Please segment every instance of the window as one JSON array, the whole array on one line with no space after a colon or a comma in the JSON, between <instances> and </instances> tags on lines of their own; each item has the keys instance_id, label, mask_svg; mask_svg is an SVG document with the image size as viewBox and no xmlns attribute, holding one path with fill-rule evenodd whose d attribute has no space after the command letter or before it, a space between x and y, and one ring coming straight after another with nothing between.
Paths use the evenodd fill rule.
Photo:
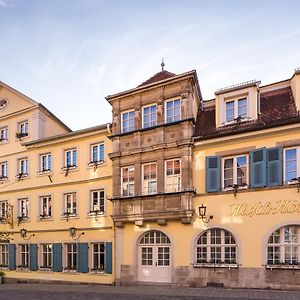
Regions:
<instances>
[{"instance_id":1,"label":"window","mask_svg":"<svg viewBox=\"0 0 300 300\"><path fill-rule=\"evenodd\" d=\"M7 217L8 205L8 201L6 200L2 200L4 201L0 201L0 218L3 219Z\"/></svg>"},{"instance_id":2,"label":"window","mask_svg":"<svg viewBox=\"0 0 300 300\"><path fill-rule=\"evenodd\" d=\"M300 147L294 147L296 148L292 148L286 149L284 151L284 181L288 183L293 183L293 181L299 182L297 180L297 179L300 175Z\"/></svg>"},{"instance_id":3,"label":"window","mask_svg":"<svg viewBox=\"0 0 300 300\"><path fill-rule=\"evenodd\" d=\"M75 149L69 149L71 150L66 150L65 153L65 167L67 168L72 167L76 167L77 165L77 150Z\"/></svg>"},{"instance_id":4,"label":"window","mask_svg":"<svg viewBox=\"0 0 300 300\"><path fill-rule=\"evenodd\" d=\"M197 241L196 252L196 263L201 263L222 264L237 264L237 247L235 239L229 231L218 228L208 230L201 234Z\"/></svg>"},{"instance_id":5,"label":"window","mask_svg":"<svg viewBox=\"0 0 300 300\"><path fill-rule=\"evenodd\" d=\"M17 138L20 138L28 136L28 121L23 121L18 124L18 131L16 135Z\"/></svg>"},{"instance_id":6,"label":"window","mask_svg":"<svg viewBox=\"0 0 300 300\"><path fill-rule=\"evenodd\" d=\"M19 245L20 261L20 265L17 267L24 268L28 268L29 266L29 245L27 244L21 244Z\"/></svg>"},{"instance_id":7,"label":"window","mask_svg":"<svg viewBox=\"0 0 300 300\"><path fill-rule=\"evenodd\" d=\"M52 267L52 244L46 243L45 244L41 244L41 263L40 268L47 268L47 269Z\"/></svg>"},{"instance_id":8,"label":"window","mask_svg":"<svg viewBox=\"0 0 300 300\"><path fill-rule=\"evenodd\" d=\"M288 225L290 226L285 226L278 229L273 232L269 238L267 248L267 265L299 265L300 259L300 225Z\"/></svg>"},{"instance_id":9,"label":"window","mask_svg":"<svg viewBox=\"0 0 300 300\"><path fill-rule=\"evenodd\" d=\"M92 246L92 271L104 271L105 261L105 243L93 243Z\"/></svg>"},{"instance_id":10,"label":"window","mask_svg":"<svg viewBox=\"0 0 300 300\"><path fill-rule=\"evenodd\" d=\"M132 131L135 129L134 119L134 115L135 115L134 111L130 111L128 112L122 113L122 132L124 133Z\"/></svg>"},{"instance_id":11,"label":"window","mask_svg":"<svg viewBox=\"0 0 300 300\"><path fill-rule=\"evenodd\" d=\"M91 146L91 159L92 157L91 163L103 162L104 160L104 144L102 143L98 144L96 144Z\"/></svg>"},{"instance_id":12,"label":"window","mask_svg":"<svg viewBox=\"0 0 300 300\"><path fill-rule=\"evenodd\" d=\"M28 198L21 198L23 199L18 199L18 217L23 218L28 218L29 216L29 202Z\"/></svg>"},{"instance_id":13,"label":"window","mask_svg":"<svg viewBox=\"0 0 300 300\"><path fill-rule=\"evenodd\" d=\"M95 213L99 214L104 213L104 190L94 190L96 191L91 191L91 204L90 213Z\"/></svg>"},{"instance_id":14,"label":"window","mask_svg":"<svg viewBox=\"0 0 300 300\"><path fill-rule=\"evenodd\" d=\"M64 194L64 214L71 215L76 215L77 213L77 200L76 193L67 193L69 194Z\"/></svg>"},{"instance_id":15,"label":"window","mask_svg":"<svg viewBox=\"0 0 300 300\"><path fill-rule=\"evenodd\" d=\"M19 159L19 168L18 172L19 170L18 176L20 177L24 177L28 176L28 159L26 158L21 158L23 159Z\"/></svg>"},{"instance_id":16,"label":"window","mask_svg":"<svg viewBox=\"0 0 300 300\"><path fill-rule=\"evenodd\" d=\"M135 192L134 173L134 166L128 166L130 167L126 167L122 168L122 196L133 196Z\"/></svg>"},{"instance_id":17,"label":"window","mask_svg":"<svg viewBox=\"0 0 300 300\"><path fill-rule=\"evenodd\" d=\"M48 154L44 154L40 155L40 172L44 172L51 171L52 169L52 157L50 153L46 153Z\"/></svg>"},{"instance_id":18,"label":"window","mask_svg":"<svg viewBox=\"0 0 300 300\"><path fill-rule=\"evenodd\" d=\"M237 156L223 159L223 188L225 189L232 188L236 185L239 187L246 187L248 184L248 156L244 155L242 156Z\"/></svg>"},{"instance_id":19,"label":"window","mask_svg":"<svg viewBox=\"0 0 300 300\"><path fill-rule=\"evenodd\" d=\"M8 267L8 245L6 244L0 244L0 268L4 268Z\"/></svg>"},{"instance_id":20,"label":"window","mask_svg":"<svg viewBox=\"0 0 300 300\"><path fill-rule=\"evenodd\" d=\"M66 254L66 265L65 270L76 270L77 268L77 250L76 243L67 243L69 244L65 244Z\"/></svg>"},{"instance_id":21,"label":"window","mask_svg":"<svg viewBox=\"0 0 300 300\"><path fill-rule=\"evenodd\" d=\"M181 101L180 99L176 99L176 100L167 101L165 105L166 115L166 123L169 123L179 121L181 118Z\"/></svg>"},{"instance_id":22,"label":"window","mask_svg":"<svg viewBox=\"0 0 300 300\"><path fill-rule=\"evenodd\" d=\"M6 162L1 162L0 165L0 180L4 180L7 179L8 175L8 163Z\"/></svg>"},{"instance_id":23,"label":"window","mask_svg":"<svg viewBox=\"0 0 300 300\"><path fill-rule=\"evenodd\" d=\"M144 107L143 110L143 128L147 128L149 127L156 126L157 124L157 106L155 105L149 105L151 106Z\"/></svg>"},{"instance_id":24,"label":"window","mask_svg":"<svg viewBox=\"0 0 300 300\"><path fill-rule=\"evenodd\" d=\"M2 127L4 128L0 128L0 139L1 143L3 141L7 141L8 139L8 127Z\"/></svg>"},{"instance_id":25,"label":"window","mask_svg":"<svg viewBox=\"0 0 300 300\"><path fill-rule=\"evenodd\" d=\"M225 122L231 122L235 120L242 119L246 119L248 115L247 108L247 98L239 98L241 99L236 99L228 101L225 102Z\"/></svg>"},{"instance_id":26,"label":"window","mask_svg":"<svg viewBox=\"0 0 300 300\"><path fill-rule=\"evenodd\" d=\"M44 196L40 197L40 217L43 218L51 217L52 215L52 201L51 196Z\"/></svg>"},{"instance_id":27,"label":"window","mask_svg":"<svg viewBox=\"0 0 300 300\"><path fill-rule=\"evenodd\" d=\"M153 194L157 192L157 176L156 163L149 163L143 165L143 194Z\"/></svg>"},{"instance_id":28,"label":"window","mask_svg":"<svg viewBox=\"0 0 300 300\"><path fill-rule=\"evenodd\" d=\"M170 160L166 161L166 185L165 183L166 188L166 192L177 192L181 190L181 164L180 159L172 159L174 160Z\"/></svg>"}]
</instances>

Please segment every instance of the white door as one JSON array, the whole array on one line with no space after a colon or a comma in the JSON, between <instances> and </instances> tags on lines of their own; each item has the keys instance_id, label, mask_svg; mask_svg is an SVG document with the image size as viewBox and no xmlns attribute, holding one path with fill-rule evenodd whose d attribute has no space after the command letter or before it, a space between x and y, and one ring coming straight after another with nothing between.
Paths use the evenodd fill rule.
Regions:
<instances>
[{"instance_id":1,"label":"white door","mask_svg":"<svg viewBox=\"0 0 300 300\"><path fill-rule=\"evenodd\" d=\"M138 251L139 259L138 257L139 271L139 281L158 282L171 283L171 250L170 241L168 237L163 233L158 231L150 231L143 235L140 242Z\"/></svg>"}]
</instances>

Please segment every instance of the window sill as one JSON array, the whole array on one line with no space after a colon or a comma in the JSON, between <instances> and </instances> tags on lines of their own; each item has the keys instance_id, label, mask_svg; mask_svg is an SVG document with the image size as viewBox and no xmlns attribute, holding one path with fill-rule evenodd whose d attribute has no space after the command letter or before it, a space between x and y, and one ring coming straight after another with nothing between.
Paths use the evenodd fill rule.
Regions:
<instances>
[{"instance_id":1,"label":"window sill","mask_svg":"<svg viewBox=\"0 0 300 300\"><path fill-rule=\"evenodd\" d=\"M100 217L105 217L106 216L105 212L96 212L90 211L88 214L89 217L97 218Z\"/></svg>"},{"instance_id":2,"label":"window sill","mask_svg":"<svg viewBox=\"0 0 300 300\"><path fill-rule=\"evenodd\" d=\"M253 119L249 117L245 117L247 118L243 118L239 120L239 121L235 119L231 121L226 122L222 122L220 127L236 124L239 124L245 122L250 121Z\"/></svg>"},{"instance_id":3,"label":"window sill","mask_svg":"<svg viewBox=\"0 0 300 300\"><path fill-rule=\"evenodd\" d=\"M230 269L233 268L237 268L240 266L237 264L233 264L219 263L221 264L217 263L196 263L192 265L196 268L226 268Z\"/></svg>"},{"instance_id":4,"label":"window sill","mask_svg":"<svg viewBox=\"0 0 300 300\"><path fill-rule=\"evenodd\" d=\"M51 216L42 216L44 217L40 216L37 218L37 221L53 221L53 217Z\"/></svg>"},{"instance_id":5,"label":"window sill","mask_svg":"<svg viewBox=\"0 0 300 300\"><path fill-rule=\"evenodd\" d=\"M0 177L0 183L2 183L9 182L9 178L7 177Z\"/></svg>"},{"instance_id":6,"label":"window sill","mask_svg":"<svg viewBox=\"0 0 300 300\"><path fill-rule=\"evenodd\" d=\"M30 178L29 174L25 175L22 175L20 178L19 175L16 175L16 180L17 182L28 179Z\"/></svg>"},{"instance_id":7,"label":"window sill","mask_svg":"<svg viewBox=\"0 0 300 300\"><path fill-rule=\"evenodd\" d=\"M0 145L4 145L9 143L9 140L5 139L4 140L0 140Z\"/></svg>"},{"instance_id":8,"label":"window sill","mask_svg":"<svg viewBox=\"0 0 300 300\"><path fill-rule=\"evenodd\" d=\"M68 168L66 167L62 167L61 169L61 173L64 174L73 172L78 171L79 171L79 170L78 166L72 166Z\"/></svg>"},{"instance_id":9,"label":"window sill","mask_svg":"<svg viewBox=\"0 0 300 300\"><path fill-rule=\"evenodd\" d=\"M16 271L27 272L31 272L31 269L30 271L29 266L27 267L23 266L25 267L19 266L17 266L16 269Z\"/></svg>"},{"instance_id":10,"label":"window sill","mask_svg":"<svg viewBox=\"0 0 300 300\"><path fill-rule=\"evenodd\" d=\"M40 267L39 266L38 271L43 273L46 272L50 273L51 272L52 274L53 270L52 272L52 267Z\"/></svg>"},{"instance_id":11,"label":"window sill","mask_svg":"<svg viewBox=\"0 0 300 300\"><path fill-rule=\"evenodd\" d=\"M76 270L63 269L62 273L66 274L79 275L83 273L80 273Z\"/></svg>"},{"instance_id":12,"label":"window sill","mask_svg":"<svg viewBox=\"0 0 300 300\"><path fill-rule=\"evenodd\" d=\"M225 188L221 191L228 192L233 191L236 189L234 187L227 187L229 188ZM237 189L239 191L240 190L244 190L249 188L249 186L247 185L243 186L239 186Z\"/></svg>"},{"instance_id":13,"label":"window sill","mask_svg":"<svg viewBox=\"0 0 300 300\"><path fill-rule=\"evenodd\" d=\"M79 219L79 216L76 214L71 214L68 216L67 217L64 213L62 216L61 214L61 218L62 220L73 219Z\"/></svg>"},{"instance_id":14,"label":"window sill","mask_svg":"<svg viewBox=\"0 0 300 300\"><path fill-rule=\"evenodd\" d=\"M99 270L90 270L88 274L89 275L105 276L111 275L109 274L108 274L104 271L99 271L101 270L97 271Z\"/></svg>"},{"instance_id":15,"label":"window sill","mask_svg":"<svg viewBox=\"0 0 300 300\"><path fill-rule=\"evenodd\" d=\"M269 270L276 269L284 269L293 270L297 269L295 270L300 270L300 265L283 265L285 264L281 265L282 264L276 265L271 265L269 264L265 266L267 270L268 269L271 269Z\"/></svg>"},{"instance_id":16,"label":"window sill","mask_svg":"<svg viewBox=\"0 0 300 300\"><path fill-rule=\"evenodd\" d=\"M18 142L29 139L30 137L30 135L28 134L23 136L17 137L16 136L15 141Z\"/></svg>"},{"instance_id":17,"label":"window sill","mask_svg":"<svg viewBox=\"0 0 300 300\"><path fill-rule=\"evenodd\" d=\"M47 170L43 171L39 171L37 172L37 176L48 176L53 174L53 171L51 170Z\"/></svg>"}]
</instances>

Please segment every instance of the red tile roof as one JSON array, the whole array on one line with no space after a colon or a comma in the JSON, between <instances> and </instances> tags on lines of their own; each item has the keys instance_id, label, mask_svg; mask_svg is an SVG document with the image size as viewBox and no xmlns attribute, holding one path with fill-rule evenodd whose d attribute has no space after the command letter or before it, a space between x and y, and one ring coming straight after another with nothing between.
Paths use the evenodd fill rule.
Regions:
<instances>
[{"instance_id":1,"label":"red tile roof","mask_svg":"<svg viewBox=\"0 0 300 300\"><path fill-rule=\"evenodd\" d=\"M156 82L166 79L176 76L176 74L169 72L165 70L164 70L157 73L153 76L138 86L138 87L150 84Z\"/></svg>"},{"instance_id":2,"label":"red tile roof","mask_svg":"<svg viewBox=\"0 0 300 300\"><path fill-rule=\"evenodd\" d=\"M287 123L300 122L300 116L297 111L291 88L290 87L277 90L266 92L260 94L260 113L257 120L244 121L226 125L216 129L215 120L215 107L209 107L198 111L197 119L194 133L194 137L205 139L226 135L261 129L287 124Z\"/></svg>"}]
</instances>

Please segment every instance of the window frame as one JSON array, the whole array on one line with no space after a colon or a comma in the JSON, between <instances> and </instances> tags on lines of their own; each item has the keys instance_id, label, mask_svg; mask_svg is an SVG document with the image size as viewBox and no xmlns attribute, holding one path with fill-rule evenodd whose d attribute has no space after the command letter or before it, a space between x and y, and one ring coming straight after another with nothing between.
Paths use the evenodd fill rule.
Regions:
<instances>
[{"instance_id":1,"label":"window frame","mask_svg":"<svg viewBox=\"0 0 300 300\"><path fill-rule=\"evenodd\" d=\"M8 161L2 161L4 162L0 162L0 181L4 181L8 179Z\"/></svg>"},{"instance_id":2,"label":"window frame","mask_svg":"<svg viewBox=\"0 0 300 300\"><path fill-rule=\"evenodd\" d=\"M39 209L40 213L39 218L42 219L48 219L52 218L53 209L52 206L53 205L52 196L50 195L42 195L44 196L39 196ZM44 205L43 201L46 200L46 215L44 212Z\"/></svg>"},{"instance_id":3,"label":"window frame","mask_svg":"<svg viewBox=\"0 0 300 300\"><path fill-rule=\"evenodd\" d=\"M7 269L8 267L9 260L8 247L9 244L5 243L1 243L0 246L0 269Z\"/></svg>"},{"instance_id":4,"label":"window frame","mask_svg":"<svg viewBox=\"0 0 300 300\"><path fill-rule=\"evenodd\" d=\"M103 188L99 189L96 189L90 190L90 208L89 215L104 215L105 213L105 189ZM97 198L97 204L99 207L99 209L97 210L94 209L94 205L93 200L94 202L93 194L96 193L97 193L98 197ZM101 193L103 193L103 198L101 198ZM101 199L103 199L103 204L101 204ZM102 206L102 210L101 208Z\"/></svg>"},{"instance_id":5,"label":"window frame","mask_svg":"<svg viewBox=\"0 0 300 300\"><path fill-rule=\"evenodd\" d=\"M39 256L40 265L39 263L39 269L51 270L53 266L53 244L51 243L40 243L39 246L40 251ZM45 264L44 257L45 254L46 256L47 264ZM44 246L47 246L46 251L44 251ZM49 255L50 256L50 260L51 262L49 266ZM48 251L49 249L50 247L50 251Z\"/></svg>"},{"instance_id":6,"label":"window frame","mask_svg":"<svg viewBox=\"0 0 300 300\"><path fill-rule=\"evenodd\" d=\"M18 216L17 216L18 218L29 219L29 198L27 197L22 197L24 198L19 198L17 199L18 203ZM23 209L25 209L25 214L23 213ZM24 202L25 200L25 204L22 204ZM25 208L24 206L25 205Z\"/></svg>"},{"instance_id":7,"label":"window frame","mask_svg":"<svg viewBox=\"0 0 300 300\"><path fill-rule=\"evenodd\" d=\"M246 99L246 117L240 119L239 121L244 121L249 120L249 96L247 95L240 96L242 95L238 96L232 97L222 100L224 101L223 118L223 124L225 125L229 124L234 123L238 120L237 119L239 116L238 110L239 108L238 104L239 100L243 100ZM233 120L231 120L227 121L227 116L226 111L227 113L226 104L230 102L234 102L234 107L233 105L234 112L234 116Z\"/></svg>"},{"instance_id":8,"label":"window frame","mask_svg":"<svg viewBox=\"0 0 300 300\"><path fill-rule=\"evenodd\" d=\"M104 273L106 272L105 268L106 264L106 244L107 243L98 241L96 242L91 242L90 244L91 248L90 253L91 260L90 261L90 271L93 273ZM94 255L95 253L98 254L98 258L99 262L101 261L100 256L101 258L101 254L103 254L103 259L104 263L103 264L103 268L95 268L95 264ZM98 249L100 249L96 252L94 252L94 245L98 245ZM101 249L100 245L103 245L103 252L99 250Z\"/></svg>"},{"instance_id":9,"label":"window frame","mask_svg":"<svg viewBox=\"0 0 300 300\"><path fill-rule=\"evenodd\" d=\"M30 257L29 250L30 252L29 245L30 244L24 243L20 243L22 244L18 244L19 255L18 256L18 261L19 265L17 267L21 269L28 269L30 265ZM23 255L21 254L24 254L24 262L23 259ZM21 248L24 247L24 249Z\"/></svg>"},{"instance_id":10,"label":"window frame","mask_svg":"<svg viewBox=\"0 0 300 300\"><path fill-rule=\"evenodd\" d=\"M142 164L142 176L141 180L142 184L142 194L145 195L157 194L157 162L147 162ZM149 166L151 165L155 165L155 191L153 192L149 192L149 182L151 182L151 179L148 180L148 192L145 192L145 181L144 177L145 173L145 166Z\"/></svg>"},{"instance_id":11,"label":"window frame","mask_svg":"<svg viewBox=\"0 0 300 300\"><path fill-rule=\"evenodd\" d=\"M130 197L135 195L135 167L134 165L131 165L127 166L121 167L121 196L124 197ZM128 186L133 186L133 192L132 194L130 193L131 189L127 189L128 191L127 195L124 194L123 181L123 176L124 178L123 171L125 169L127 168L128 170L128 175L129 173L129 169L132 168L133 168L133 172L134 174L133 179L134 177L133 184L129 180L126 182ZM128 178L130 177L129 175Z\"/></svg>"},{"instance_id":12,"label":"window frame","mask_svg":"<svg viewBox=\"0 0 300 300\"><path fill-rule=\"evenodd\" d=\"M3 143L7 142L9 141L9 137L8 126L4 126L0 128L0 142Z\"/></svg>"},{"instance_id":13,"label":"window frame","mask_svg":"<svg viewBox=\"0 0 300 300\"><path fill-rule=\"evenodd\" d=\"M78 216L78 199L77 194L78 193L74 192L63 193L63 217L69 216L67 217L73 217ZM72 197L71 198L71 207L69 212L68 209L69 211L67 204L68 196ZM74 195L75 197L75 214L74 211Z\"/></svg>"},{"instance_id":14,"label":"window frame","mask_svg":"<svg viewBox=\"0 0 300 300\"><path fill-rule=\"evenodd\" d=\"M225 182L224 170L225 160L229 159L233 159L233 185L236 185L237 183L237 158L246 156L246 165L247 169L246 184L245 186L238 186L238 189L246 189L249 187L250 179L249 177L250 173L249 154L237 154L239 155L227 156L225 157L221 157L221 186L223 191L232 190L235 188L233 187L225 187L224 180Z\"/></svg>"},{"instance_id":15,"label":"window frame","mask_svg":"<svg viewBox=\"0 0 300 300\"><path fill-rule=\"evenodd\" d=\"M30 176L29 175L29 162L28 157L22 157L24 158L19 158L18 161L18 171L17 178L18 176L22 178ZM27 171L23 173L22 168L22 162L25 162L25 171Z\"/></svg>"},{"instance_id":16,"label":"window frame","mask_svg":"<svg viewBox=\"0 0 300 300\"><path fill-rule=\"evenodd\" d=\"M173 193L180 192L182 189L182 167L181 158L172 158L174 159L169 159L165 160L164 167L165 167L164 172L164 185L165 193ZM167 175L167 163L171 161L176 161L179 160L180 166L180 172L179 176L174 176L179 174L174 174L174 162L173 165L173 174L172 174L174 178L177 177L179 177L179 181L180 181L177 192L176 189L172 188L172 191L168 191L167 186L167 178L171 175ZM176 186L176 182L175 184L173 183L172 185L173 187Z\"/></svg>"},{"instance_id":17,"label":"window frame","mask_svg":"<svg viewBox=\"0 0 300 300\"><path fill-rule=\"evenodd\" d=\"M63 252L64 250L64 256L63 263L64 267L63 268L64 272L76 272L77 270L78 265L77 248L77 243L75 242L66 242L68 243L64 243ZM68 254L71 254L71 262L72 266L69 267L68 264ZM72 248L71 251L68 251L68 245L71 245ZM76 263L74 267L74 256ZM75 252L74 250L75 248Z\"/></svg>"},{"instance_id":18,"label":"window frame","mask_svg":"<svg viewBox=\"0 0 300 300\"><path fill-rule=\"evenodd\" d=\"M100 143L95 143L90 145L90 164L102 164L105 160L105 143L103 142L98 142ZM97 147L97 160L94 160L94 147ZM101 145L103 148L103 159L101 159Z\"/></svg>"},{"instance_id":19,"label":"window frame","mask_svg":"<svg viewBox=\"0 0 300 300\"><path fill-rule=\"evenodd\" d=\"M293 181L292 179L288 181L286 179L286 150L291 150L296 149L296 169L297 167L296 174L296 178L300 177L300 146L294 146L292 147L288 147L283 149L283 181L284 183L289 185L292 184L296 184L299 182L297 181Z\"/></svg>"},{"instance_id":20,"label":"window frame","mask_svg":"<svg viewBox=\"0 0 300 300\"><path fill-rule=\"evenodd\" d=\"M147 104L149 105L142 106L142 128L146 129L147 128L151 128L157 126L157 104L155 103L150 103L152 104ZM145 114L144 110L147 108L149 108L153 107L154 105L156 109L155 112L155 122L154 126L153 123L151 126L152 120L149 121L150 125L149 126L145 126ZM150 112L149 116L153 115Z\"/></svg>"},{"instance_id":21,"label":"window frame","mask_svg":"<svg viewBox=\"0 0 300 300\"><path fill-rule=\"evenodd\" d=\"M8 200L1 200L0 203L0 218L2 218L2 219L7 217L8 209Z\"/></svg>"},{"instance_id":22,"label":"window frame","mask_svg":"<svg viewBox=\"0 0 300 300\"><path fill-rule=\"evenodd\" d=\"M47 153L40 154L39 159L39 173L48 173L52 171L52 156L51 152L47 152ZM48 167L46 168L44 168L43 160L44 156L46 158L45 163L46 161L45 165ZM50 157L50 161L49 163L49 159Z\"/></svg>"},{"instance_id":23,"label":"window frame","mask_svg":"<svg viewBox=\"0 0 300 300\"><path fill-rule=\"evenodd\" d=\"M74 148L65 149L64 152L64 164L63 169L74 169L78 167L78 152L76 147L72 147ZM71 153L70 155L70 159L72 164L68 165L68 155L69 151ZM75 165L74 162L74 156L75 158ZM75 157L74 155L75 152Z\"/></svg>"},{"instance_id":24,"label":"window frame","mask_svg":"<svg viewBox=\"0 0 300 300\"><path fill-rule=\"evenodd\" d=\"M126 133L131 132L135 130L136 130L135 117L135 110L133 109L125 111L124 110L121 114L121 133ZM123 119L124 115L128 114L133 113L133 128L129 126L128 125L128 130L124 130L124 128ZM127 120L129 120L129 124L130 124L130 118Z\"/></svg>"},{"instance_id":25,"label":"window frame","mask_svg":"<svg viewBox=\"0 0 300 300\"><path fill-rule=\"evenodd\" d=\"M181 111L182 103L182 99L177 97L175 98L169 99L164 102L164 118L165 124L168 124L180 121L181 119L182 121L182 115ZM179 101L179 118L178 120L174 120L174 114L172 114L172 121L169 122L168 120L167 113L167 105L168 103L177 101L178 99ZM173 111L174 113L174 109L173 107Z\"/></svg>"},{"instance_id":26,"label":"window frame","mask_svg":"<svg viewBox=\"0 0 300 300\"><path fill-rule=\"evenodd\" d=\"M27 120L23 120L25 121L18 122L17 129L17 133L20 134L19 138L24 138L29 136L29 121Z\"/></svg>"}]
</instances>

